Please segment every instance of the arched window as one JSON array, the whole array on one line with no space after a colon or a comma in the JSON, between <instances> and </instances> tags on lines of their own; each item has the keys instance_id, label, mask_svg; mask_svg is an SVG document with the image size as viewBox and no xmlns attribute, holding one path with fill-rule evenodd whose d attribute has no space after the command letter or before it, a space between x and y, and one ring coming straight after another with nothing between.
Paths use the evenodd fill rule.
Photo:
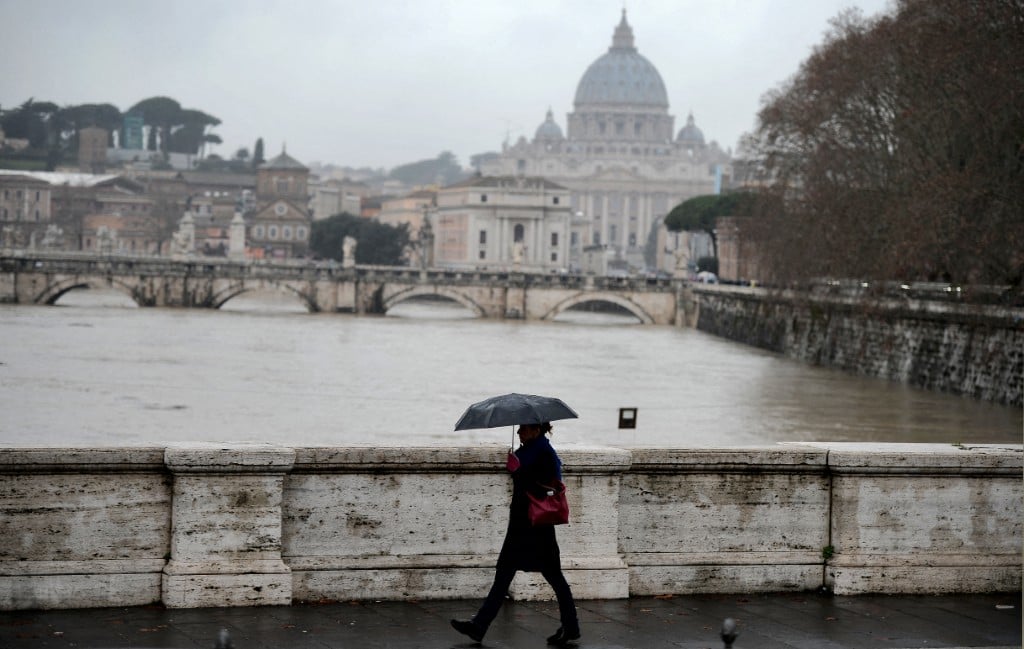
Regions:
<instances>
[{"instance_id":1,"label":"arched window","mask_svg":"<svg viewBox=\"0 0 1024 649\"><path fill-rule=\"evenodd\" d=\"M523 242L524 238L524 226L521 224L516 224L514 227L513 234L514 242Z\"/></svg>"}]
</instances>

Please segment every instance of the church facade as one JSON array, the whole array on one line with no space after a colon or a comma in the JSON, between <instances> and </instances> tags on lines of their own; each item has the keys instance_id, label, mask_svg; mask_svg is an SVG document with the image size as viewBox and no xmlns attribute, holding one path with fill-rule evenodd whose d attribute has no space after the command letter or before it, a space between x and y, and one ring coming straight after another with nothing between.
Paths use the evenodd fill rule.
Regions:
<instances>
[{"instance_id":1,"label":"church facade","mask_svg":"<svg viewBox=\"0 0 1024 649\"><path fill-rule=\"evenodd\" d=\"M247 217L248 232L247 241L251 255L257 258L268 258L283 259L305 256L309 251L312 217L308 208L308 168L283 151L280 155L260 166L257 172L256 187L257 209Z\"/></svg>"},{"instance_id":2,"label":"church facade","mask_svg":"<svg viewBox=\"0 0 1024 649\"><path fill-rule=\"evenodd\" d=\"M669 234L662 223L666 214L681 201L698 195L718 193L730 174L729 155L713 142L707 144L692 115L677 134L663 79L654 65L639 53L624 9L621 20L614 30L611 47L587 68L576 89L573 111L568 114L564 134L550 109L531 140L522 137L514 144L505 143L499 155L481 156L479 170L482 175L542 177L569 189L572 218L569 264L580 269L585 252L601 248L632 268L669 270L699 254L691 237Z\"/></svg>"}]
</instances>

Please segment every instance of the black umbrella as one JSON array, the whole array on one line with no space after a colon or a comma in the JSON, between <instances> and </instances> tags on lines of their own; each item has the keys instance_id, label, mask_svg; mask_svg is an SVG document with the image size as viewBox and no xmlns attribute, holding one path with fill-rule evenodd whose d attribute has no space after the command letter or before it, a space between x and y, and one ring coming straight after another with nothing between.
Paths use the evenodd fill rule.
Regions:
<instances>
[{"instance_id":1,"label":"black umbrella","mask_svg":"<svg viewBox=\"0 0 1024 649\"><path fill-rule=\"evenodd\" d=\"M558 398L514 393L489 398L471 405L455 425L455 430L490 428L510 425L535 424L578 417L577 413Z\"/></svg>"}]
</instances>

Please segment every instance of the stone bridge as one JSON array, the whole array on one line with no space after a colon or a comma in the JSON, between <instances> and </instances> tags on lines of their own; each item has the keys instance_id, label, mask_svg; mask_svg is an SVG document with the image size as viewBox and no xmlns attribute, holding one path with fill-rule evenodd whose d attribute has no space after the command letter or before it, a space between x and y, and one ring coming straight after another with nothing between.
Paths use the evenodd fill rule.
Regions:
<instances>
[{"instance_id":1,"label":"stone bridge","mask_svg":"<svg viewBox=\"0 0 1024 649\"><path fill-rule=\"evenodd\" d=\"M429 296L459 303L482 318L540 320L551 319L568 310L589 303L613 304L645 324L682 324L685 282L681 280L603 277L494 271L421 270L404 267L357 266L349 268L322 262L258 262L203 259L174 260L163 258L98 256L93 255L9 253L0 255L0 302L28 304L53 304L66 292L82 288L113 288L124 293L140 306L160 306L216 309L245 292L270 290L294 295L312 312L344 312L360 314L383 314L402 301Z\"/></svg>"}]
</instances>

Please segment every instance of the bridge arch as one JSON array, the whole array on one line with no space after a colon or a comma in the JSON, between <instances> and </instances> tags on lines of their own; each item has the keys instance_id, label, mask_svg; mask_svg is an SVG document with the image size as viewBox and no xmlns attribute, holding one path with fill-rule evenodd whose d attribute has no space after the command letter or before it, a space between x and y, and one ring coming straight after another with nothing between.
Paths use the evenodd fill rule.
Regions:
<instances>
[{"instance_id":1,"label":"bridge arch","mask_svg":"<svg viewBox=\"0 0 1024 649\"><path fill-rule=\"evenodd\" d=\"M76 276L60 280L47 286L38 295L33 298L33 303L37 304L54 305L62 296L75 289L94 289L99 290L113 288L126 295L139 306L146 306L140 299L135 287L115 278L85 277Z\"/></svg>"},{"instance_id":2,"label":"bridge arch","mask_svg":"<svg viewBox=\"0 0 1024 649\"><path fill-rule=\"evenodd\" d=\"M613 293L601 292L587 292L568 298L557 304L549 311L542 316L542 320L549 320L578 305L590 302L606 302L621 307L640 320L645 325L654 324L655 320L645 309L629 299Z\"/></svg>"},{"instance_id":3,"label":"bridge arch","mask_svg":"<svg viewBox=\"0 0 1024 649\"><path fill-rule=\"evenodd\" d=\"M219 291L212 296L211 305L214 309L219 309L230 300L246 293L269 289L287 295L297 297L309 312L314 313L319 312L320 308L316 301L304 292L288 283L270 280L264 280L255 285L251 282L245 283L240 282L232 283Z\"/></svg>"},{"instance_id":4,"label":"bridge arch","mask_svg":"<svg viewBox=\"0 0 1024 649\"><path fill-rule=\"evenodd\" d=\"M472 299L457 291L445 287L423 286L417 286L401 290L385 299L383 305L385 312L400 303L419 296L437 296L446 298L457 303L471 311L478 317L486 317L486 311Z\"/></svg>"}]
</instances>

